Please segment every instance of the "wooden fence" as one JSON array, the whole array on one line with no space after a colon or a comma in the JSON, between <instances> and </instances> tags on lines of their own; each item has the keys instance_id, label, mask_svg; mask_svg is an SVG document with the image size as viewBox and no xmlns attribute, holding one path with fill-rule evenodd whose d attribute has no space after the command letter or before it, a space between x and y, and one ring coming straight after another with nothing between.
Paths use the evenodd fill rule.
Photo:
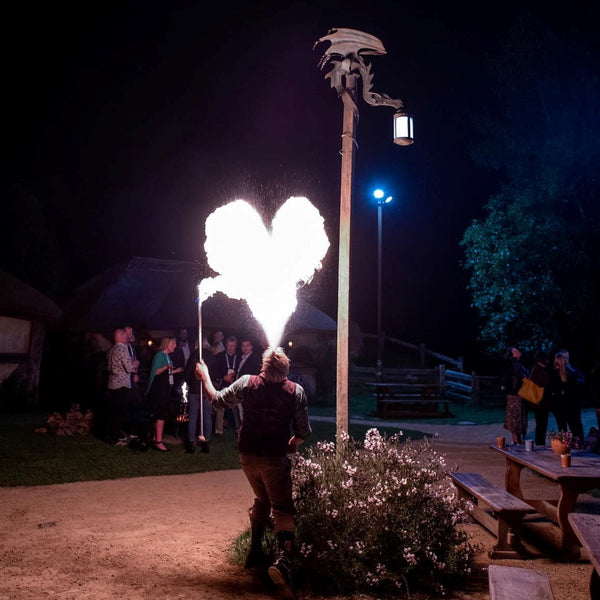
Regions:
<instances>
[{"instance_id":1,"label":"wooden fence","mask_svg":"<svg viewBox=\"0 0 600 600\"><path fill-rule=\"evenodd\" d=\"M432 383L445 387L445 397L454 401L480 406L491 403L495 404L504 400L504 396L499 389L499 378L495 376L485 376L479 375L474 371L470 373L465 373L447 368L443 363L434 368L415 369L395 368L383 368L382 379L389 382L402 380L408 371L417 379L420 373L425 378L430 376ZM350 371L350 379L355 382L372 382L376 380L376 367L353 366Z\"/></svg>"},{"instance_id":2,"label":"wooden fence","mask_svg":"<svg viewBox=\"0 0 600 600\"><path fill-rule=\"evenodd\" d=\"M484 404L497 404L504 401L504 396L499 389L500 385L498 376L488 376L480 375L473 371L469 373L463 373L464 361L463 357L453 358L427 348L425 344L413 344L396 338L385 336L384 342L415 351L417 355L419 367L425 372L432 372L426 366L433 359L441 362L435 367L440 370L440 383L445 385L446 397L459 402L470 403L475 406L480 406ZM355 367L351 368L350 378L356 381L376 381L376 367ZM393 381L395 377L401 376L406 369L385 367L384 365L382 371L382 378L387 381ZM377 334L363 333L364 338L378 340Z\"/></svg>"}]
</instances>

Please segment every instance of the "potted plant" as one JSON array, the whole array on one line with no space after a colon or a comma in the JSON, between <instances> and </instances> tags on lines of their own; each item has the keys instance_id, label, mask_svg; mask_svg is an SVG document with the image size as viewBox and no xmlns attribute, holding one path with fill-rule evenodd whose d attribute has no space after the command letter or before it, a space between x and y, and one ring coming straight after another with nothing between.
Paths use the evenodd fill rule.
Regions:
<instances>
[{"instance_id":1,"label":"potted plant","mask_svg":"<svg viewBox=\"0 0 600 600\"><path fill-rule=\"evenodd\" d=\"M559 430L561 431L552 431L547 434L547 436L550 440L551 450L558 455L569 454L572 449L579 447L579 439L576 437L569 431Z\"/></svg>"}]
</instances>

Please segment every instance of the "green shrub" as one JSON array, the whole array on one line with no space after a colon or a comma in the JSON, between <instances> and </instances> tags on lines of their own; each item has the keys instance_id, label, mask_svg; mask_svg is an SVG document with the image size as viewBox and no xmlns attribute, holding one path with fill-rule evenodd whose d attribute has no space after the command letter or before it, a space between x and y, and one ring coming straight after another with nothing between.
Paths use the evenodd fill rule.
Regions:
<instances>
[{"instance_id":1,"label":"green shrub","mask_svg":"<svg viewBox=\"0 0 600 600\"><path fill-rule=\"evenodd\" d=\"M293 471L293 483L297 518L298 582L320 593L351 593L364 592L407 596L416 590L442 593L457 585L469 574L474 551L465 532L459 525L464 519L467 507L457 500L448 478L444 457L435 452L427 440L402 442L402 433L390 437L380 434L377 429L369 429L362 444L350 438L340 447L331 442L319 442L297 457Z\"/></svg>"}]
</instances>

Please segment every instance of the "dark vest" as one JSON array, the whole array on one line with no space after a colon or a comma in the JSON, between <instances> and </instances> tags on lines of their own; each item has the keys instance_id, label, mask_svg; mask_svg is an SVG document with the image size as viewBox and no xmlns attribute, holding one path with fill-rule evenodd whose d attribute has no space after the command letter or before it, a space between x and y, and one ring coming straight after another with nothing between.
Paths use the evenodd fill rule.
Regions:
<instances>
[{"instance_id":1,"label":"dark vest","mask_svg":"<svg viewBox=\"0 0 600 600\"><path fill-rule=\"evenodd\" d=\"M288 442L292 434L291 427L295 412L296 394L296 384L288 380L276 383L266 382L261 376L253 375L244 390L244 396L242 404L243 412L243 423L239 435L238 446L239 452L261 456L284 456L287 452Z\"/></svg>"}]
</instances>

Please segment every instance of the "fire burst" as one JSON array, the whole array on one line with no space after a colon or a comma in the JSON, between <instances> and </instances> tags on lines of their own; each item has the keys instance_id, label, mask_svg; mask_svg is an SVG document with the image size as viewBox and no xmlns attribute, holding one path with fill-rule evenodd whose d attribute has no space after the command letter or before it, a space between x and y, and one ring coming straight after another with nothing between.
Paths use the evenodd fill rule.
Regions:
<instances>
[{"instance_id":1,"label":"fire burst","mask_svg":"<svg viewBox=\"0 0 600 600\"><path fill-rule=\"evenodd\" d=\"M245 200L237 200L215 210L208 218L205 225L206 237L205 247L208 263L219 276L203 279L198 288L200 304L219 290L231 298L245 300L256 319L262 326L270 346L275 347L279 345L287 322L297 306L296 290L309 282L319 268L330 244L324 229L324 219L308 199L303 197L290 197L280 208L273 219L271 234L266 228L258 212Z\"/></svg>"}]
</instances>

